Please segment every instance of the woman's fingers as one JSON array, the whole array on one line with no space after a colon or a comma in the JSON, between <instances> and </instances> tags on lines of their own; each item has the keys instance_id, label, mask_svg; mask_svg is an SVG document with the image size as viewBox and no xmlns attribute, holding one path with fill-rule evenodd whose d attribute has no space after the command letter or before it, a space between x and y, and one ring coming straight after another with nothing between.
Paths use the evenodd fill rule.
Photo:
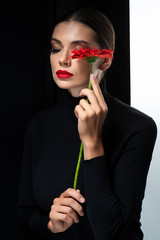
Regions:
<instances>
[{"instance_id":1,"label":"woman's fingers","mask_svg":"<svg viewBox=\"0 0 160 240\"><path fill-rule=\"evenodd\" d=\"M93 90L98 100L98 101L104 112L107 112L108 109L105 101L101 90L97 80L95 76L94 76L92 73L90 77Z\"/></svg>"},{"instance_id":2,"label":"woman's fingers","mask_svg":"<svg viewBox=\"0 0 160 240\"><path fill-rule=\"evenodd\" d=\"M55 198L53 201L53 205L51 206L51 210L49 214L50 221L48 223L48 227L53 233L62 232L63 232L71 226L74 222L77 223L79 222L78 215L82 216L84 215L82 206L78 203L81 202L85 202L85 200L81 194L80 195L80 190L76 190L72 188L68 188L66 191L61 194L59 198Z\"/></svg>"},{"instance_id":3,"label":"woman's fingers","mask_svg":"<svg viewBox=\"0 0 160 240\"><path fill-rule=\"evenodd\" d=\"M65 221L65 222L69 221L69 224L72 225L74 221L74 219L67 214L64 213L66 212L52 211L51 211L49 215L50 219L55 222L58 221Z\"/></svg>"},{"instance_id":4,"label":"woman's fingers","mask_svg":"<svg viewBox=\"0 0 160 240\"><path fill-rule=\"evenodd\" d=\"M50 221L48 223L48 228L54 233L63 232L69 228L74 222L73 218L66 214L58 212L55 212L51 211L49 215Z\"/></svg>"},{"instance_id":5,"label":"woman's fingers","mask_svg":"<svg viewBox=\"0 0 160 240\"><path fill-rule=\"evenodd\" d=\"M63 205L64 206L68 206L74 210L81 216L85 215L84 214L82 206L77 202L79 202L84 203L85 201L84 197L80 194L80 191L76 191L75 189L69 188L59 196L61 197L59 198L55 198L53 202L53 204Z\"/></svg>"},{"instance_id":6,"label":"woman's fingers","mask_svg":"<svg viewBox=\"0 0 160 240\"><path fill-rule=\"evenodd\" d=\"M80 115L81 117L81 119L85 119L86 115L86 113L83 107L79 105L77 105L74 110L76 116L78 119Z\"/></svg>"},{"instance_id":7,"label":"woman's fingers","mask_svg":"<svg viewBox=\"0 0 160 240\"><path fill-rule=\"evenodd\" d=\"M92 88L98 100L102 101L103 100L104 102L104 98L101 90L98 82L95 76L93 75L95 74L91 74L90 77L91 82L92 86Z\"/></svg>"},{"instance_id":8,"label":"woman's fingers","mask_svg":"<svg viewBox=\"0 0 160 240\"><path fill-rule=\"evenodd\" d=\"M59 205L71 208L67 210L72 211L70 210L75 211L81 216L85 215L84 214L82 206L75 200L72 198L63 198L58 200L58 204L56 202L57 199L54 199L53 206L56 205L54 206L58 205L59 206Z\"/></svg>"},{"instance_id":9,"label":"woman's fingers","mask_svg":"<svg viewBox=\"0 0 160 240\"><path fill-rule=\"evenodd\" d=\"M63 192L60 196L60 198L63 197L65 198L66 196L66 198L71 197L72 197L78 201L82 203L86 202L85 201L84 197L77 191L76 190L72 188L68 188L67 190Z\"/></svg>"},{"instance_id":10,"label":"woman's fingers","mask_svg":"<svg viewBox=\"0 0 160 240\"><path fill-rule=\"evenodd\" d=\"M91 74L90 79L91 79L92 87L93 91L89 89L85 88L86 89L82 89L81 93L80 91L80 96L87 96L91 105L91 107L95 109L95 111L99 112L101 108L104 111L102 112L107 112L107 106L106 104L102 93L97 80L93 74Z\"/></svg>"},{"instance_id":11,"label":"woman's fingers","mask_svg":"<svg viewBox=\"0 0 160 240\"><path fill-rule=\"evenodd\" d=\"M82 206L74 199L72 198L55 198L53 202L53 205L57 205L66 206L71 208L77 212L80 216L83 216L84 214Z\"/></svg>"},{"instance_id":12,"label":"woman's fingers","mask_svg":"<svg viewBox=\"0 0 160 240\"><path fill-rule=\"evenodd\" d=\"M95 114L99 114L101 110L101 107L93 91L92 90L84 89L83 93L84 91L84 95L85 93L88 97L89 101L89 104L85 99L81 99L79 103L80 106L91 115L95 113Z\"/></svg>"},{"instance_id":13,"label":"woman's fingers","mask_svg":"<svg viewBox=\"0 0 160 240\"><path fill-rule=\"evenodd\" d=\"M57 213L62 214L66 214L73 219L74 222L77 223L79 222L78 216L76 212L70 207L69 206L65 206L59 205L61 206L53 205L52 204L52 208L56 208L54 209ZM62 215L58 215L61 216L62 218ZM60 220L62 220L61 218Z\"/></svg>"},{"instance_id":14,"label":"woman's fingers","mask_svg":"<svg viewBox=\"0 0 160 240\"><path fill-rule=\"evenodd\" d=\"M87 96L88 99L90 104L92 104L94 106L95 105L99 105L99 103L97 97L93 91L89 89L85 88L81 90L80 95L81 96ZM83 100L85 100L87 102L85 99L81 99L80 102Z\"/></svg>"}]
</instances>

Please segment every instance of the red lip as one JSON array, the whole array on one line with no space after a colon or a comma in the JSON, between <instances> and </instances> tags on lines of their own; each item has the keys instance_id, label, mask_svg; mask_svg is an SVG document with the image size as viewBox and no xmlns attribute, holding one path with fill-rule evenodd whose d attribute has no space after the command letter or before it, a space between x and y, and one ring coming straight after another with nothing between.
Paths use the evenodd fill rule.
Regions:
<instances>
[{"instance_id":1,"label":"red lip","mask_svg":"<svg viewBox=\"0 0 160 240\"><path fill-rule=\"evenodd\" d=\"M68 78L73 76L73 74L65 70L58 70L56 73L59 78Z\"/></svg>"}]
</instances>

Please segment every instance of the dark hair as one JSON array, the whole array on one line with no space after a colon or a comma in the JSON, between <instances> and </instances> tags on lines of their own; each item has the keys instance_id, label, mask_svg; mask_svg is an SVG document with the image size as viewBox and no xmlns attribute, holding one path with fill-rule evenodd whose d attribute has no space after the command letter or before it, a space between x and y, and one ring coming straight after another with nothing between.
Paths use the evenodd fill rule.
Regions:
<instances>
[{"instance_id":1,"label":"dark hair","mask_svg":"<svg viewBox=\"0 0 160 240\"><path fill-rule=\"evenodd\" d=\"M56 24L66 21L76 21L84 24L87 25L95 31L96 35L96 39L95 39L101 48L110 49L112 49L114 52L115 46L115 32L112 24L108 18L101 12L100 11L93 8L82 8L84 9L80 9L72 11L60 18Z\"/></svg>"}]
</instances>

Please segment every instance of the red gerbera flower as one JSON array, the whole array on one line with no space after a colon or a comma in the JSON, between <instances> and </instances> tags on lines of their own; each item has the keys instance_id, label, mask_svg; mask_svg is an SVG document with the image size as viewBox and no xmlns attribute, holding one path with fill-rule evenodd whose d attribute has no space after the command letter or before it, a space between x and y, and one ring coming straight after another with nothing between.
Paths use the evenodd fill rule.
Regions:
<instances>
[{"instance_id":1,"label":"red gerbera flower","mask_svg":"<svg viewBox=\"0 0 160 240\"><path fill-rule=\"evenodd\" d=\"M96 48L95 46L92 50L89 48L80 48L80 50L74 50L72 51L73 55L72 54L71 59L76 59L77 57L80 61L80 59L84 59L88 62L91 63L95 62L98 58L113 58L113 51L110 49L104 49L98 50L101 48Z\"/></svg>"}]
</instances>

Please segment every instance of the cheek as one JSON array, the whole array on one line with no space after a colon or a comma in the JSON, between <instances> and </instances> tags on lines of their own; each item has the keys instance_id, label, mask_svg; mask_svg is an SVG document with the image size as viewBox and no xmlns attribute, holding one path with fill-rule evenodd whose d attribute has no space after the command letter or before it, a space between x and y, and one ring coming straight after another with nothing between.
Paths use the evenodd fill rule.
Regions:
<instances>
[{"instance_id":1,"label":"cheek","mask_svg":"<svg viewBox=\"0 0 160 240\"><path fill-rule=\"evenodd\" d=\"M51 53L50 58L50 63L52 68L54 69L55 68L55 64L57 60L56 61L55 55L54 57Z\"/></svg>"},{"instance_id":2,"label":"cheek","mask_svg":"<svg viewBox=\"0 0 160 240\"><path fill-rule=\"evenodd\" d=\"M50 64L53 76L55 77L56 76L55 69L57 69L57 60L55 56L51 55L50 58Z\"/></svg>"},{"instance_id":3,"label":"cheek","mask_svg":"<svg viewBox=\"0 0 160 240\"><path fill-rule=\"evenodd\" d=\"M75 67L76 69L76 71L81 78L83 77L83 79L86 78L84 79L88 79L88 78L90 74L90 64L89 64L84 60L79 60L79 63L78 60Z\"/></svg>"}]
</instances>

